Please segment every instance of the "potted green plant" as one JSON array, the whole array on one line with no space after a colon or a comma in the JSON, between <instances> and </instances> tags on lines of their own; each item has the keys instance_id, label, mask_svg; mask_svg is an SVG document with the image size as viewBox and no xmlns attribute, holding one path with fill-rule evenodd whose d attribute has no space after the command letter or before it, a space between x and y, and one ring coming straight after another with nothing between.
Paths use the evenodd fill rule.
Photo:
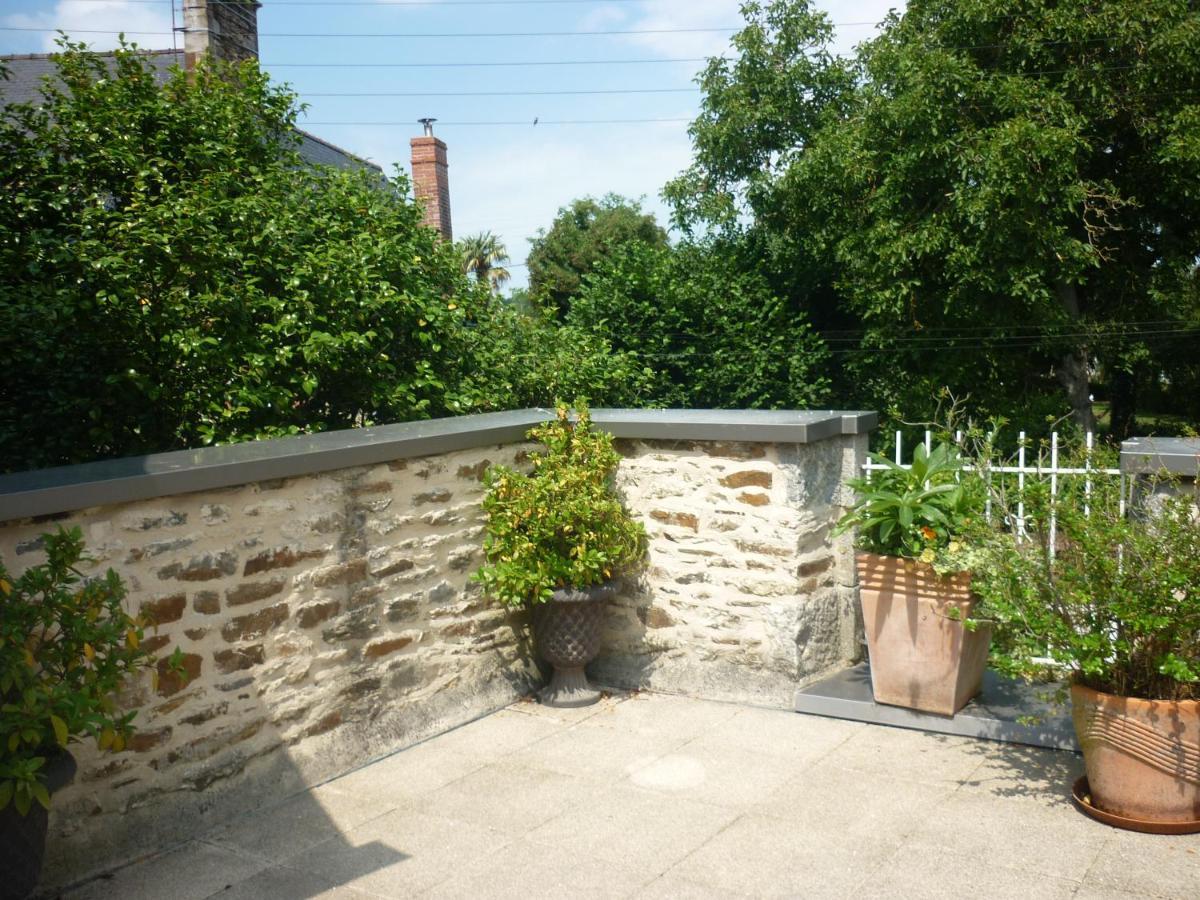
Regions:
<instances>
[{"instance_id":1,"label":"potted green plant","mask_svg":"<svg viewBox=\"0 0 1200 900\"><path fill-rule=\"evenodd\" d=\"M857 528L857 564L860 596L875 702L952 716L978 693L987 661L989 627L976 627L971 616L977 601L971 589L970 571L973 549L963 536L984 509L977 479L965 478L966 464L954 444L940 443L931 451L919 444L908 468L876 454L871 457L884 468L849 482L857 501L838 524L835 534Z\"/></svg>"},{"instance_id":2,"label":"potted green plant","mask_svg":"<svg viewBox=\"0 0 1200 900\"><path fill-rule=\"evenodd\" d=\"M486 494L483 505L487 520L484 548L486 562L473 576L493 598L510 607L532 607L534 640L542 657L554 667L553 677L539 695L542 703L563 708L595 703L600 694L589 686L583 667L598 654L606 601L615 593L615 579L641 562L647 549L645 527L629 515L615 491L613 480L620 459L610 435L593 428L588 410L580 404L574 419L565 405L558 408L556 419L531 429L527 436L545 447L530 454L532 472L528 475L503 466L492 466L485 476Z\"/></svg>"},{"instance_id":3,"label":"potted green plant","mask_svg":"<svg viewBox=\"0 0 1200 900\"><path fill-rule=\"evenodd\" d=\"M1076 796L1089 812L1114 825L1154 831L1200 831L1200 523L1195 498L1168 493L1156 495L1152 507L1127 515L1121 502L1122 486L1114 480L1072 478L1055 497L1044 483L1032 485L1019 496L1025 503L1023 527L995 534L975 585L985 602L979 614L996 623L993 665L1002 672L1032 680L1060 680L1068 674L1074 724L1086 767L1086 783L1077 785ZM996 510L1003 510L1004 497L996 497Z\"/></svg>"},{"instance_id":4,"label":"potted green plant","mask_svg":"<svg viewBox=\"0 0 1200 900\"><path fill-rule=\"evenodd\" d=\"M85 578L76 566L84 559L82 533L76 528L43 535L46 562L31 567L14 580L0 563L0 879L6 896L22 897L33 891L39 878L44 851L51 795L71 781L76 767L67 745L87 734L96 740L101 750L122 751L132 731L134 712L120 709L113 696L129 677L156 661L142 646L145 623L127 614L121 607L126 588L111 569L102 578Z\"/></svg>"}]
</instances>

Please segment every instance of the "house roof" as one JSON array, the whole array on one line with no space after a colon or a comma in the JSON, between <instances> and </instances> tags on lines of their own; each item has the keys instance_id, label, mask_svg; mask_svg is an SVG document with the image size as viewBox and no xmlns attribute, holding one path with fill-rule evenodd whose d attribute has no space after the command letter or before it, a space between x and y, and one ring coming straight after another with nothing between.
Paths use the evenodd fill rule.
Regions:
<instances>
[{"instance_id":1,"label":"house roof","mask_svg":"<svg viewBox=\"0 0 1200 900\"><path fill-rule=\"evenodd\" d=\"M0 79L0 106L21 103L37 103L41 101L44 78L55 76L57 69L52 54L0 55L0 60L8 70L9 79ZM314 165L327 165L345 169L367 168L384 175L381 167L302 129L296 128L300 141L298 151L303 159ZM184 65L184 52L180 50L145 50L139 52L147 59L160 83L169 79L173 67ZM113 54L99 54L110 65Z\"/></svg>"}]
</instances>

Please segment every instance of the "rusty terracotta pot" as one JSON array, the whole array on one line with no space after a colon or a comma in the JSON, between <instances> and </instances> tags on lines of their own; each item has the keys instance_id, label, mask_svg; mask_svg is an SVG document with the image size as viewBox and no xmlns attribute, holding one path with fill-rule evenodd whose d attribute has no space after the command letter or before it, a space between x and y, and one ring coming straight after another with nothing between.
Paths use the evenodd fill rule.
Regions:
<instances>
[{"instance_id":1,"label":"rusty terracotta pot","mask_svg":"<svg viewBox=\"0 0 1200 900\"><path fill-rule=\"evenodd\" d=\"M1077 684L1071 686L1074 726L1083 755L1093 804L1106 812L1142 822L1187 823L1200 821L1200 701L1153 701L1108 694Z\"/></svg>"},{"instance_id":2,"label":"rusty terracotta pot","mask_svg":"<svg viewBox=\"0 0 1200 900\"><path fill-rule=\"evenodd\" d=\"M963 624L977 602L970 590L969 575L939 577L931 566L911 560L860 552L857 556L860 595L870 659L873 692L876 702L952 716L979 692L988 656L991 632L986 626L970 632Z\"/></svg>"}]
</instances>

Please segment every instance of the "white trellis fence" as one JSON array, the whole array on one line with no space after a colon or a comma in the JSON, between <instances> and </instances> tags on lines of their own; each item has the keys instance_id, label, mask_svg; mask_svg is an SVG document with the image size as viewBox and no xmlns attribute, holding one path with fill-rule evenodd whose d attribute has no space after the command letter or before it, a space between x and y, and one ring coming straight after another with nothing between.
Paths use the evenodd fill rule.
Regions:
<instances>
[{"instance_id":1,"label":"white trellis fence","mask_svg":"<svg viewBox=\"0 0 1200 900\"><path fill-rule=\"evenodd\" d=\"M989 465L986 473L1016 475L1018 499L1016 516L1013 525L1018 535L1026 535L1025 507L1023 497L1027 478L1049 479L1052 499L1058 496L1060 479L1073 477L1085 479L1085 497L1090 497L1094 480L1100 478L1120 478L1120 515L1125 515L1129 486L1126 476L1119 468L1094 467L1091 462L1095 436L1089 431L1086 436L1085 463L1083 467L1064 467L1059 465L1060 439L1057 431L1052 433L1047 461L1045 449L1039 449L1035 460L1030 462L1026 432L1020 431L1017 465ZM909 470L912 466L903 462L903 433L898 429L895 433L895 464ZM1053 555L1056 543L1057 523L1052 502L1049 526L1049 552ZM865 472L886 470L889 466L869 460L862 467ZM933 436L931 430L925 430L924 441L926 452L931 452ZM963 438L961 430L955 434L955 442L961 446ZM990 496L985 510L990 521L992 512ZM967 465L967 470L974 470L975 466ZM1090 511L1085 503L1085 513Z\"/></svg>"}]
</instances>

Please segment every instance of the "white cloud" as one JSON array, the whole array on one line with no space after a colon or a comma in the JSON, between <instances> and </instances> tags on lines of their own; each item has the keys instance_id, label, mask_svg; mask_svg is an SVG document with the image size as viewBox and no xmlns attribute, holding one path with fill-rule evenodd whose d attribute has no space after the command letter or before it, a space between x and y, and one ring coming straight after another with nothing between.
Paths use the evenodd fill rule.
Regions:
<instances>
[{"instance_id":1,"label":"white cloud","mask_svg":"<svg viewBox=\"0 0 1200 900\"><path fill-rule=\"evenodd\" d=\"M120 0L62 0L44 12L6 15L1 21L8 27L62 29L75 39L85 42L94 50L108 50L118 46L118 34L85 34L89 31L123 31L130 40L148 49L161 49L173 46L171 14L166 4L131 3ZM57 49L55 42L58 36L54 31L48 31L39 37L43 50L52 51Z\"/></svg>"}]
</instances>

